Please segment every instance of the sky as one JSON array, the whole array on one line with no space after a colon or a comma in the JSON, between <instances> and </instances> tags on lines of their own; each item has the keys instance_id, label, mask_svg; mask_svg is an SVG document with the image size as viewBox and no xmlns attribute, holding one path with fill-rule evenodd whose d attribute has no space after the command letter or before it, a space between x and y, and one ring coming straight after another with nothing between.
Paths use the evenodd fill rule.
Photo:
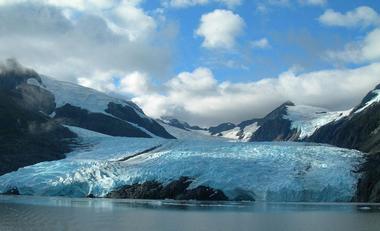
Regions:
<instances>
[{"instance_id":1,"label":"sky","mask_svg":"<svg viewBox=\"0 0 380 231\"><path fill-rule=\"evenodd\" d=\"M208 126L226 122L238 122L263 116L285 101L321 107L331 110L346 110L358 104L363 97L380 82L380 0L343 1L339 0L41 0L0 0L0 60L15 58L23 65L33 68L40 73L60 80L73 82L133 101L151 117L172 116L196 125Z\"/></svg>"}]
</instances>

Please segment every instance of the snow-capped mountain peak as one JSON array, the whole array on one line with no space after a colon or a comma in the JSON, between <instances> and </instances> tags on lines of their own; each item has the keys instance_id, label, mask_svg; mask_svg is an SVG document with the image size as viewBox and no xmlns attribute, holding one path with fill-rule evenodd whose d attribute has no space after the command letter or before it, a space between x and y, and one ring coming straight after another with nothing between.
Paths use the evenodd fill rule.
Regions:
<instances>
[{"instance_id":1,"label":"snow-capped mountain peak","mask_svg":"<svg viewBox=\"0 0 380 231\"><path fill-rule=\"evenodd\" d=\"M365 98L364 98L359 106L354 109L355 114L356 113L359 113L363 111L374 104L380 102L380 83L376 88L367 94Z\"/></svg>"}]
</instances>

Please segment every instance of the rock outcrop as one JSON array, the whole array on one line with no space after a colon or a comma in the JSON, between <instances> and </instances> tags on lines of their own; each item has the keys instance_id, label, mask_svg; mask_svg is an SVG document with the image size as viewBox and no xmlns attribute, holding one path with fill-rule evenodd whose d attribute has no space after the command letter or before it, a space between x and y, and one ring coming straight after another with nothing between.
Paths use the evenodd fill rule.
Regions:
<instances>
[{"instance_id":1,"label":"rock outcrop","mask_svg":"<svg viewBox=\"0 0 380 231\"><path fill-rule=\"evenodd\" d=\"M125 121L128 121L137 125L145 129L155 135L161 137L169 139L174 139L175 137L168 133L159 123L152 119L145 117L140 116L133 108L119 104L111 102L108 104L108 108L104 111L112 115ZM141 111L140 114L142 113Z\"/></svg>"},{"instance_id":2,"label":"rock outcrop","mask_svg":"<svg viewBox=\"0 0 380 231\"><path fill-rule=\"evenodd\" d=\"M73 106L69 104L67 104L62 107L56 109L54 118L61 123L82 128L101 133L113 136L138 137L151 138L151 136L144 132L127 122L111 116L102 113L98 113L90 112L88 110Z\"/></svg>"},{"instance_id":3,"label":"rock outcrop","mask_svg":"<svg viewBox=\"0 0 380 231\"><path fill-rule=\"evenodd\" d=\"M298 132L296 129L292 129L290 120L283 118L287 113L287 106L294 106L294 103L290 102L286 102L281 105L262 119L260 123L260 127L251 137L250 141L290 141L295 140L299 137L297 136Z\"/></svg>"},{"instance_id":4,"label":"rock outcrop","mask_svg":"<svg viewBox=\"0 0 380 231\"><path fill-rule=\"evenodd\" d=\"M363 202L380 203L380 153L374 153L366 156L366 160L360 168L358 172L362 175L358 182L356 195L353 201L356 202Z\"/></svg>"},{"instance_id":5,"label":"rock outcrop","mask_svg":"<svg viewBox=\"0 0 380 231\"><path fill-rule=\"evenodd\" d=\"M46 115L55 107L54 98L50 92L33 85L28 85L27 81L33 78L37 83L41 81L37 73L31 70L23 68L13 61L9 61L8 66L0 70L0 170L0 175L17 170L18 168L34 164L42 161L55 160L64 158L66 153L71 151L71 147L75 142L76 135Z\"/></svg>"},{"instance_id":6,"label":"rock outcrop","mask_svg":"<svg viewBox=\"0 0 380 231\"><path fill-rule=\"evenodd\" d=\"M189 189L189 187L192 182L191 178L185 177L181 177L180 179L173 181L167 185L154 181L148 181L141 184L137 184L129 185L123 187L110 193L105 197L110 198L135 199L162 199L185 200L213 201L224 201L229 200L222 191L205 186L199 186L195 188Z\"/></svg>"}]
</instances>

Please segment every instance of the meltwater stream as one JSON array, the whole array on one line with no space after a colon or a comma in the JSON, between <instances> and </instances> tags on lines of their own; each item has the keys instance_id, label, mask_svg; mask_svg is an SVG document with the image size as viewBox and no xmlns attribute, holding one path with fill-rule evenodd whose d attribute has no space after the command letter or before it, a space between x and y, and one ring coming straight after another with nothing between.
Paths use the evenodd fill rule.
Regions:
<instances>
[{"instance_id":1,"label":"meltwater stream","mask_svg":"<svg viewBox=\"0 0 380 231\"><path fill-rule=\"evenodd\" d=\"M281 142L277 143L251 143L233 142L222 140L177 140L126 138L115 138L77 129L76 132L81 134L85 142L89 144L87 148L77 150L69 154L66 159L57 161L40 163L32 166L26 167L0 177L0 193L16 187L22 195L51 196L85 197L91 194L97 197L101 197L122 186L154 180L165 184L184 176L190 177L194 179L190 187L196 187L202 185L222 190L230 200L242 193L251 195L256 201L305 202L349 202L354 195L359 174L353 173L362 158L360 152L329 146L314 144ZM136 154L141 153L133 158L125 158Z\"/></svg>"}]
</instances>

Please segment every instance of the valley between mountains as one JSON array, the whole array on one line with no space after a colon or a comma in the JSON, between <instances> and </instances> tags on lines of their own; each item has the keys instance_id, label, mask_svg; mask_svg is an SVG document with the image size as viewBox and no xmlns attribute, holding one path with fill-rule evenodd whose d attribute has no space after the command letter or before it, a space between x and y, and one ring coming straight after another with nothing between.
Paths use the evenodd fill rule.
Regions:
<instances>
[{"instance_id":1,"label":"valley between mountains","mask_svg":"<svg viewBox=\"0 0 380 231\"><path fill-rule=\"evenodd\" d=\"M286 101L263 118L251 118L238 124L226 123L210 128L196 127L172 117L154 119L149 117L133 102L109 96L101 92L41 75L35 71L14 63L0 72L0 193L13 194L49 196L128 198L143 199L210 200L345 202L353 201L368 202L380 202L380 85L374 87L356 107L341 111L331 111L313 106L299 105Z\"/></svg>"}]
</instances>

